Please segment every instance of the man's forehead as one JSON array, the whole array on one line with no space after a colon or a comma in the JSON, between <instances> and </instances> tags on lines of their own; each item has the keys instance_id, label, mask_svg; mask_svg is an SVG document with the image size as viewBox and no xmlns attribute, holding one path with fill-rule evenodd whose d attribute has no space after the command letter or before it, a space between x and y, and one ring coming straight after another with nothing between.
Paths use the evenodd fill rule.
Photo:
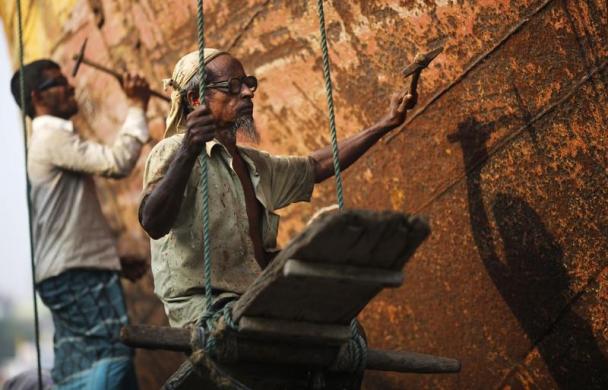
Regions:
<instances>
[{"instance_id":1,"label":"man's forehead","mask_svg":"<svg viewBox=\"0 0 608 390\"><path fill-rule=\"evenodd\" d=\"M219 77L223 78L241 76L245 74L244 69L240 61L232 56L228 54L222 54L211 61L208 65L212 72Z\"/></svg>"},{"instance_id":2,"label":"man's forehead","mask_svg":"<svg viewBox=\"0 0 608 390\"><path fill-rule=\"evenodd\" d=\"M63 74L60 68L57 68L54 67L50 68L44 69L42 74L46 77L49 78L54 78L58 77L63 76Z\"/></svg>"}]
</instances>

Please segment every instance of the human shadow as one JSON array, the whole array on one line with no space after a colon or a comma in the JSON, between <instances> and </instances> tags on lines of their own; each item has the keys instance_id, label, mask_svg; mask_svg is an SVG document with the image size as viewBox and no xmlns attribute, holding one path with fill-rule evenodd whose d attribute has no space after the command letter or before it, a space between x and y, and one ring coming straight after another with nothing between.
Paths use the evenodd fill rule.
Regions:
<instances>
[{"instance_id":1,"label":"human shadow","mask_svg":"<svg viewBox=\"0 0 608 390\"><path fill-rule=\"evenodd\" d=\"M480 256L491 279L532 343L538 350L557 385L564 389L585 389L608 388L608 361L598 346L590 325L571 308L572 297L569 291L569 277L566 270L563 250L545 226L541 218L524 199L510 194L497 193L489 203L496 226L494 231L484 204L480 165L489 158L486 143L496 126L495 122L480 124L472 118L458 125L457 132L448 136L449 141L457 143L462 147L466 177L468 204L472 234ZM499 233L504 249L501 253L494 241L494 233Z\"/></svg>"}]
</instances>

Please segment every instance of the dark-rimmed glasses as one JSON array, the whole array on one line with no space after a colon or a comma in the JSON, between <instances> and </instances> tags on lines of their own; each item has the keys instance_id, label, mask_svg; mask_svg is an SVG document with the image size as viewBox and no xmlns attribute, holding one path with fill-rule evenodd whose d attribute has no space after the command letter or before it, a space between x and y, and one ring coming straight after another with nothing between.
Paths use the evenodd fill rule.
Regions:
<instances>
[{"instance_id":1,"label":"dark-rimmed glasses","mask_svg":"<svg viewBox=\"0 0 608 390\"><path fill-rule=\"evenodd\" d=\"M63 76L55 78L49 79L48 79L43 82L39 85L36 88L37 91L43 91L54 87L61 86L67 86L68 84L68 79Z\"/></svg>"},{"instance_id":2,"label":"dark-rimmed glasses","mask_svg":"<svg viewBox=\"0 0 608 390\"><path fill-rule=\"evenodd\" d=\"M258 79L254 76L245 76L238 78L233 78L229 80L214 82L207 84L205 88L215 89L219 89L230 94L236 95L240 94L243 84L246 85L253 93L257 89L258 83Z\"/></svg>"}]
</instances>

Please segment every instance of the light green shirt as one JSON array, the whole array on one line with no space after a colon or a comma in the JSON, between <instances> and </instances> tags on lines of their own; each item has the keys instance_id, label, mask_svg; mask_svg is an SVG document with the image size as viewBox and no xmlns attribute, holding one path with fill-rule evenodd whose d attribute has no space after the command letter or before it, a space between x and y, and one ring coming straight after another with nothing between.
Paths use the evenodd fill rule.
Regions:
<instances>
[{"instance_id":1,"label":"light green shirt","mask_svg":"<svg viewBox=\"0 0 608 390\"><path fill-rule=\"evenodd\" d=\"M157 240L151 240L152 269L156 293L162 300L171 325L181 327L198 321L203 312L204 302L202 228L202 182L200 160L197 159L187 184L178 217L169 233ZM209 211L212 270L212 288L221 292L243 293L262 271L255 258L253 244L250 238L244 193L239 179L232 166L232 158L224 146L216 141L207 143L206 151L209 157L208 169ZM247 165L257 198L264 208L262 223L262 240L265 251L275 249L279 222L279 216L273 212L294 202L310 200L314 184L314 167L310 157L278 157L255 149L239 146L238 149ZM153 148L147 160L144 175L144 198L163 177L182 142L184 135L178 134L163 140Z\"/></svg>"}]
</instances>

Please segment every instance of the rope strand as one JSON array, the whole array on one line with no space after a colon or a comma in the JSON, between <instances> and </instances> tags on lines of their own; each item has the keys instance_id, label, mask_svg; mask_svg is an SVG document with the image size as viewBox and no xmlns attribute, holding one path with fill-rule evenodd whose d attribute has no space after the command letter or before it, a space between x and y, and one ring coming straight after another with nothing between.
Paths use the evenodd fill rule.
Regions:
<instances>
[{"instance_id":1,"label":"rope strand","mask_svg":"<svg viewBox=\"0 0 608 390\"><path fill-rule=\"evenodd\" d=\"M335 118L331 76L330 69L328 49L323 6L323 0L317 0L317 6L319 18L323 67L323 71L326 93L328 107L330 131L335 181L336 179L336 189L338 205L340 209L344 209L343 189L338 152L337 131L335 122Z\"/></svg>"},{"instance_id":2,"label":"rope strand","mask_svg":"<svg viewBox=\"0 0 608 390\"><path fill-rule=\"evenodd\" d=\"M32 284L32 288L34 312L35 338L37 365L38 389L42 390L42 377L41 362L40 339L39 317L37 301L35 278L36 276L35 267L32 222L31 201L29 196L30 192L30 183L27 168L28 153L27 146L27 136L25 112L25 92L24 69L24 52L21 1L17 0L16 4L17 8L19 47L19 63L20 67L19 72L20 96L21 115L23 132L23 137L24 153L26 165L25 169L26 179L26 193L28 217L28 225Z\"/></svg>"},{"instance_id":3,"label":"rope strand","mask_svg":"<svg viewBox=\"0 0 608 390\"><path fill-rule=\"evenodd\" d=\"M212 278L209 225L209 206L208 183L208 157L204 146L200 156L202 183L202 191L203 235L204 274L205 300L205 314L210 309L212 301ZM206 85L205 80L205 70L204 49L205 47L204 26L203 0L197 0L197 24L199 55L199 100L204 103L204 98Z\"/></svg>"},{"instance_id":4,"label":"rope strand","mask_svg":"<svg viewBox=\"0 0 608 390\"><path fill-rule=\"evenodd\" d=\"M326 93L328 108L330 132L332 148L332 153L338 205L340 209L344 208L343 188L340 168L338 143L337 140L337 131L335 123L335 118L333 96L333 90L330 71L330 67L323 4L323 0L317 0L317 5L319 20L321 44L323 64L323 71ZM355 372L362 372L365 368L367 357L367 346L366 342L359 331L356 318L351 321L351 326L352 338L348 345L349 355L352 355L348 363L348 367L352 368Z\"/></svg>"}]
</instances>

